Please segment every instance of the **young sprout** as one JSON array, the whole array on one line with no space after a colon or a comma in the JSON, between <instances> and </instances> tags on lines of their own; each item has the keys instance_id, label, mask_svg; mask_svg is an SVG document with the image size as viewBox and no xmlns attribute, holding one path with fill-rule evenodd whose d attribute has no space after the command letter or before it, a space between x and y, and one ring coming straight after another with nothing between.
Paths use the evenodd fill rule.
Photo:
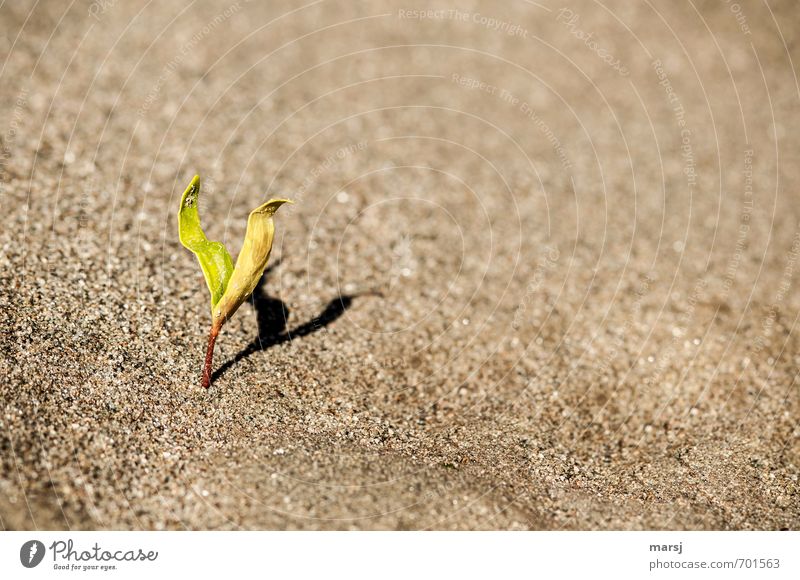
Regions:
<instances>
[{"instance_id":1,"label":"young sprout","mask_svg":"<svg viewBox=\"0 0 800 580\"><path fill-rule=\"evenodd\" d=\"M252 211L249 215L244 243L234 266L230 255L222 243L208 240L201 227L198 209L198 199L200 191L200 178L196 175L182 196L178 217L179 238L182 244L196 255L204 275L211 297L211 316L212 320L201 384L205 389L210 386L214 346L222 327L254 290L267 265L272 246L274 234L273 214L283 203L293 203L285 199L272 199Z\"/></svg>"}]
</instances>

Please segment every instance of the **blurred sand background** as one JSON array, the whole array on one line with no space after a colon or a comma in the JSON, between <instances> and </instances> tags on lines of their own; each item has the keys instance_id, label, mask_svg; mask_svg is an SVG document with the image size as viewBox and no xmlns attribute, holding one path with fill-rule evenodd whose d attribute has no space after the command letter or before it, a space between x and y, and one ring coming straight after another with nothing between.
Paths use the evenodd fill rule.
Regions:
<instances>
[{"instance_id":1,"label":"blurred sand background","mask_svg":"<svg viewBox=\"0 0 800 580\"><path fill-rule=\"evenodd\" d=\"M794 2L472 2L155 2L106 0L95 2L4 2L0 7L0 378L0 525L6 529L797 529L800 525L800 438L798 389L800 285L800 88L796 74L800 15ZM207 233L238 253L248 211L272 196L289 196L297 204L279 211L272 269L251 303L244 306L217 342L215 382L208 393L198 387L209 322L208 297L196 260L178 242L175 216L180 195L196 172L202 176L201 216Z\"/></svg>"}]
</instances>

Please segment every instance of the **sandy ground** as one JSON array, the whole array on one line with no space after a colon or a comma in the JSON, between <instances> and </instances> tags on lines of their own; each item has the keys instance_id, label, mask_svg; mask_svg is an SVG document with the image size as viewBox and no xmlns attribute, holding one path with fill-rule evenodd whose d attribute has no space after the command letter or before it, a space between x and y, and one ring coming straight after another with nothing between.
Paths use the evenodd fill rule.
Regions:
<instances>
[{"instance_id":1,"label":"sandy ground","mask_svg":"<svg viewBox=\"0 0 800 580\"><path fill-rule=\"evenodd\" d=\"M800 292L800 176L798 11L792 2L649 2L367 3L107 2L5 2L0 8L2 184L0 199L0 523L4 528L139 529L796 529L800 527L800 439L798 387ZM201 215L208 234L238 252L248 211L272 196L289 196L298 203L279 211L272 270L218 341L215 382L208 393L198 387L209 319L207 292L194 257L178 243L175 215L180 194L196 172L203 177Z\"/></svg>"}]
</instances>

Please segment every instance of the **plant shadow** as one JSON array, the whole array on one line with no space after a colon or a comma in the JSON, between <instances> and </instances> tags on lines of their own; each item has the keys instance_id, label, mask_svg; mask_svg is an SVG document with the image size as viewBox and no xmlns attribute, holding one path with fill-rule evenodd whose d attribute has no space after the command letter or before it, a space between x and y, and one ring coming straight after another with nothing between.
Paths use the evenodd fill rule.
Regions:
<instances>
[{"instance_id":1,"label":"plant shadow","mask_svg":"<svg viewBox=\"0 0 800 580\"><path fill-rule=\"evenodd\" d=\"M329 302L320 315L288 331L288 320L290 312L287 306L282 300L268 295L265 289L266 281L269 274L280 265L279 261L267 269L250 298L250 301L256 312L258 331L257 336L245 347L212 374L212 383L224 374L229 368L253 354L313 333L327 326L342 316L360 294L350 295L340 295ZM367 292L362 294L370 294L381 295L377 292Z\"/></svg>"}]
</instances>

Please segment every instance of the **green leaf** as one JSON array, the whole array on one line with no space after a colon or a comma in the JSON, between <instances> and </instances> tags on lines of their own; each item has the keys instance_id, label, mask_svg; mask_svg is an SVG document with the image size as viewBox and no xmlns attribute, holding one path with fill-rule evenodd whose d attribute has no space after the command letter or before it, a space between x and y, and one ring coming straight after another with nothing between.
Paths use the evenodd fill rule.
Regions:
<instances>
[{"instance_id":1,"label":"green leaf","mask_svg":"<svg viewBox=\"0 0 800 580\"><path fill-rule=\"evenodd\" d=\"M179 236L182 244L196 255L201 267L211 295L211 306L212 310L223 295L234 269L232 258L222 242L208 240L201 227L198 208L198 200L200 192L200 178L196 174L191 183L183 194L178 215Z\"/></svg>"}]
</instances>

